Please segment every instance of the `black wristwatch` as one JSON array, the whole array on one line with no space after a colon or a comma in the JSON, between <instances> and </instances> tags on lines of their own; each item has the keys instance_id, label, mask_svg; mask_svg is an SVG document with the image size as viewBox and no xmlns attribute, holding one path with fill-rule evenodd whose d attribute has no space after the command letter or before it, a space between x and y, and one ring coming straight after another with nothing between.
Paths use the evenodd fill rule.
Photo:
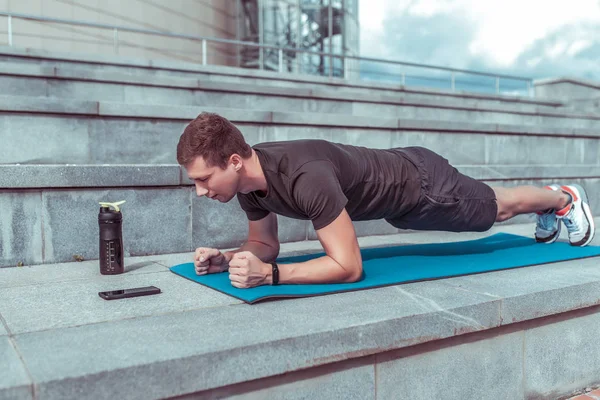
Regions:
<instances>
[{"instance_id":1,"label":"black wristwatch","mask_svg":"<svg viewBox=\"0 0 600 400\"><path fill-rule=\"evenodd\" d=\"M277 263L273 262L269 264L273 265L272 266L272 285L278 285L279 281L279 272Z\"/></svg>"}]
</instances>

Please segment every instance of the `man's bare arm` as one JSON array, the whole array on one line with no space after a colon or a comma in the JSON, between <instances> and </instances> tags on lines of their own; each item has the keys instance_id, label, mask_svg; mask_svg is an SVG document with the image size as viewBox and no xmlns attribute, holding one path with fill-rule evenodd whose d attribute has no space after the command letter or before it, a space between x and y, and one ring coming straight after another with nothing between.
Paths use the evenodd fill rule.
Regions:
<instances>
[{"instance_id":1,"label":"man's bare arm","mask_svg":"<svg viewBox=\"0 0 600 400\"><path fill-rule=\"evenodd\" d=\"M249 227L248 240L239 249L231 251L222 252L228 262L230 261L234 254L244 251L248 251L252 253L264 262L271 262L275 260L279 254L280 246L278 238L277 217L275 214L271 213L262 219L257 221L249 221Z\"/></svg>"},{"instance_id":2,"label":"man's bare arm","mask_svg":"<svg viewBox=\"0 0 600 400\"><path fill-rule=\"evenodd\" d=\"M318 230L317 235L327 255L319 258L300 263L279 264L279 282L292 284L331 283L354 282L360 279L362 275L362 258L353 224L345 208L336 219L326 227ZM265 264L265 271L267 277L265 283L272 284L272 270L270 264Z\"/></svg>"},{"instance_id":3,"label":"man's bare arm","mask_svg":"<svg viewBox=\"0 0 600 400\"><path fill-rule=\"evenodd\" d=\"M261 260L267 263L275 261L279 253L279 248L265 243L253 241L247 241L238 249L230 251L223 252L223 254L227 260L229 262L235 253L237 253L245 251L249 251L255 255Z\"/></svg>"}]
</instances>

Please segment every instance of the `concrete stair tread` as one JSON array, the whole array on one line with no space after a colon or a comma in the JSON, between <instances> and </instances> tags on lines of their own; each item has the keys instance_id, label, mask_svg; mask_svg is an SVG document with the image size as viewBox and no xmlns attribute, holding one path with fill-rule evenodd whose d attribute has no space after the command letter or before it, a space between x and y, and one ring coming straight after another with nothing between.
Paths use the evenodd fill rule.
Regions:
<instances>
[{"instance_id":1,"label":"concrete stair tread","mask_svg":"<svg viewBox=\"0 0 600 400\"><path fill-rule=\"evenodd\" d=\"M70 188L135 187L184 186L193 184L182 167L177 164L4 164L0 164L0 187L7 189L46 188ZM600 178L600 169L597 164L535 164L523 165L519 164L509 165L465 165L457 164L453 166L462 173L479 180L494 180L519 179L523 180L544 177L544 179L567 179Z\"/></svg>"},{"instance_id":2,"label":"concrete stair tread","mask_svg":"<svg viewBox=\"0 0 600 400\"><path fill-rule=\"evenodd\" d=\"M10 57L13 62L42 60L42 67L51 68L62 61L79 65L104 65L108 67L132 67L137 72L155 72L160 71L162 76L178 76L177 73L187 73L179 76L189 77L189 74L205 74L212 78L217 78L221 76L229 76L247 78L261 78L267 80L287 81L296 83L321 84L333 87L361 88L370 90L397 91L437 94L452 96L458 95L476 99L504 100L508 102L518 102L547 105L552 107L561 106L562 102L558 100L542 100L524 96L505 95L465 92L452 92L427 88L411 88L388 82L382 82L350 81L345 79L324 77L304 74L290 74L223 66L207 65L206 66L178 61L137 59L119 56L52 52L34 49L22 49L4 46L0 46L0 54Z\"/></svg>"},{"instance_id":3,"label":"concrete stair tread","mask_svg":"<svg viewBox=\"0 0 600 400\"><path fill-rule=\"evenodd\" d=\"M490 99L496 100L498 104L485 99L473 98L467 94L455 93L448 93L448 99L431 99L414 97L414 94L432 95L428 92L409 91L402 89L393 94L379 93L373 91L357 94L356 88L348 87L323 88L315 87L288 87L276 86L276 82L261 84L220 82L203 79L181 77L145 76L141 74L96 71L79 67L78 68L53 67L38 65L26 65L14 62L0 62L0 76L17 76L33 78L48 78L56 80L122 84L146 87L154 87L252 94L331 100L403 105L409 105L483 111L512 112L534 115L543 115L593 117L598 115L591 113L585 113L568 110L543 100L529 99L525 103L519 98L508 101L502 97Z\"/></svg>"},{"instance_id":4,"label":"concrete stair tread","mask_svg":"<svg viewBox=\"0 0 600 400\"><path fill-rule=\"evenodd\" d=\"M346 127L394 130L409 130L455 132L473 132L519 134L600 137L600 130L581 128L560 128L544 125L535 125L480 123L438 120L391 118L381 118L333 113L286 112L195 106L139 104L122 103L118 102L70 100L40 97L0 95L0 111L9 112L21 112L70 116L76 115L110 117L121 117L143 119L192 120L202 111L219 113L233 122L241 122L259 124L269 124Z\"/></svg>"},{"instance_id":5,"label":"concrete stair tread","mask_svg":"<svg viewBox=\"0 0 600 400\"><path fill-rule=\"evenodd\" d=\"M466 111L495 112L536 116L543 116L569 118L600 119L599 114L592 112L578 111L570 107L559 107L553 103L549 104L542 100L535 100L540 103L523 102L519 99L511 101L499 98L494 101L469 97L465 94L448 93L448 99L427 99L426 96L433 97L429 92L422 92L423 96L414 97L420 92L400 90L393 94L379 93L371 91L360 93L352 88L286 87L276 86L276 82L260 84L222 82L203 79L180 77L147 76L132 73L95 71L83 68L52 67L40 65L31 65L15 62L0 62L0 76L16 76L26 78L46 78L56 80L85 82L90 83L132 85L142 87L208 91L266 96L266 97L277 96L346 102L370 103L462 110ZM63 96L57 96L63 98L70 98Z\"/></svg>"},{"instance_id":6,"label":"concrete stair tread","mask_svg":"<svg viewBox=\"0 0 600 400\"><path fill-rule=\"evenodd\" d=\"M104 398L110 396L133 398L160 398L199 391L417 344L587 307L599 303L600 261L598 257L447 279L423 282L309 298L267 302L249 306L235 299L179 277L167 271L169 266L191 260L192 253L127 258L127 273L115 276L99 275L96 261L16 268L0 269L0 317L7 329L0 322L0 348L7 356L0 359L2 370L11 371L0 378L0 397L17 392L16 398L31 398L31 383L36 384L36 393L45 398L65 398L77 395L81 398ZM359 237L361 247L467 240L502 232L530 235L533 229L531 224L496 227L485 233L455 233L419 232L381 237ZM163 290L161 295L106 302L97 296L97 291L155 284ZM320 251L319 242L283 243L281 256Z\"/></svg>"}]
</instances>

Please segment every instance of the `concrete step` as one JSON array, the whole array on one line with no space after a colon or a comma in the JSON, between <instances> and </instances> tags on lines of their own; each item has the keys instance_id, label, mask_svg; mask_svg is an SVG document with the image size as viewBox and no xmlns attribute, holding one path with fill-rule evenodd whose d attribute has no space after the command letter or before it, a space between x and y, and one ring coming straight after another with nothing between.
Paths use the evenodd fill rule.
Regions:
<instances>
[{"instance_id":1,"label":"concrete step","mask_svg":"<svg viewBox=\"0 0 600 400\"><path fill-rule=\"evenodd\" d=\"M214 83L276 87L281 91L286 88L301 92L314 90L318 95L322 89L333 89L347 94L353 99L359 99L364 96L368 99L373 95L389 95L391 100L401 98L439 100L457 103L498 105L527 107L527 105L554 108L563 106L563 102L558 99L539 99L509 95L494 95L479 93L455 92L422 88L407 87L388 82L380 83L365 81L357 81L308 75L283 73L219 66L206 66L175 61L134 59L117 56L85 55L68 53L48 52L41 50L0 47L0 62L17 63L31 71L37 71L33 66L41 66L46 73L60 76L71 70L79 70L80 78L87 79L125 73L139 78L130 78L139 83L141 77L145 77L141 84L151 85L169 82L164 78L191 78L192 82L197 79L204 84ZM183 85L190 85L190 80Z\"/></svg>"},{"instance_id":2,"label":"concrete step","mask_svg":"<svg viewBox=\"0 0 600 400\"><path fill-rule=\"evenodd\" d=\"M125 254L131 256L185 252L199 246L221 247L240 246L247 238L247 220L235 197L230 203L214 202L204 197L197 198L194 187L178 165L0 165L0 229L1 235L0 267L14 267L20 264L46 264L71 261L78 258L98 259L98 202L125 200L123 230ZM458 170L494 186L512 186L528 184L539 186L552 183L577 182L586 188L592 210L600 210L600 169L589 165L569 165L523 166L511 167L490 165L484 166L456 165ZM316 234L310 222L278 216L279 238L282 243L299 242L316 239ZM404 233L382 220L353 222L358 237ZM529 223L533 232L535 215L529 214L516 217L502 224Z\"/></svg>"},{"instance_id":3,"label":"concrete step","mask_svg":"<svg viewBox=\"0 0 600 400\"><path fill-rule=\"evenodd\" d=\"M568 109L575 113L581 113L579 112L590 113L600 113L600 97L594 97L588 99L574 100L570 101L570 106L569 104Z\"/></svg>"},{"instance_id":4,"label":"concrete step","mask_svg":"<svg viewBox=\"0 0 600 400\"><path fill-rule=\"evenodd\" d=\"M265 302L250 306L221 293L179 277L167 270L170 266L191 260L191 252L181 254L128 258L126 274L102 277L95 261L18 268L0 269L0 369L0 399L87 399L110 398L147 399L172 398L286 398L291 393L302 398L337 398L342 392L347 398L396 398L399 392L408 398L419 400L434 398L475 398L479 399L558 398L582 387L598 385L597 365L580 361L598 358L598 329L588 329L599 324L600 259L596 257L489 273L308 298ZM434 232L359 238L361 248L475 239L500 231L530 235L530 225L498 227L487 233L457 234ZM153 285L161 287L161 295L107 302L98 297L98 291ZM283 244L282 256L314 251L316 243Z\"/></svg>"},{"instance_id":5,"label":"concrete step","mask_svg":"<svg viewBox=\"0 0 600 400\"><path fill-rule=\"evenodd\" d=\"M189 180L184 169L177 164L115 164L93 165L73 164L57 165L0 165L0 187L4 189L83 188L128 187L162 187L188 185L193 186L193 181ZM577 177L584 179L600 178L600 171L595 164L584 164L580 165L570 164L559 165L555 164L525 165L491 165L454 165L460 172L479 180L488 181L536 180L541 179L566 179Z\"/></svg>"},{"instance_id":6,"label":"concrete step","mask_svg":"<svg viewBox=\"0 0 600 400\"><path fill-rule=\"evenodd\" d=\"M431 102L453 100L503 106L512 102L518 107L557 107L562 104L501 96L468 95L255 72L243 73L236 69L47 54L5 48L0 58L34 74L49 66L57 77L65 71L83 67L82 77L56 78L47 71L10 84L33 90L27 81L38 78L65 96L59 99L0 97L0 129L3 133L0 165L0 266L9 267L21 262L28 266L0 269L0 371L0 399L173 398L185 399L234 397L273 398L295 395L305 398L336 398L342 393L359 398L394 398L400 393L411 399L442 398L555 398L598 383L597 366L580 360L598 359L598 322L599 258L595 258L355 292L247 306L234 299L171 274L167 267L191 260L191 252L198 244L233 249L245 239L246 219L235 202L223 205L196 198L192 187L174 161L174 145L187 121L195 117L200 107L127 105L131 97L114 102L69 100L69 90L81 94L89 84L91 92L112 95L115 85L136 96L163 99L164 89L194 93L193 80L238 83L242 91L223 91L223 97L267 96L251 86L283 87L279 97L306 101L306 113L251 110L215 109L238 124L251 143L309 137L383 148L415 144L427 146L448 157L459 170L496 185L544 184L573 178L588 189L593 209L600 209L599 140L598 130L568 123L566 127L473 123L476 107L468 110L469 121L405 120L395 112L404 105L392 99L360 99L357 110L386 105L392 118L370 118L358 115L315 114L310 107L322 109L374 92L387 96L405 95L411 105L420 96L441 110L448 106ZM530 236L533 231L533 216L522 216L526 224L500 223L485 233L401 232L377 221L356 222L361 248L470 239L502 231ZM97 259L97 201L126 199L124 228L127 273L117 276L100 276ZM322 250L309 223L279 218L282 256ZM163 295L108 303L97 297L97 291L151 285L162 287ZM157 78L153 86L137 81L118 82L123 73ZM18 163L97 164L93 165L11 165ZM312 88L343 91L343 95L314 92ZM22 73L5 71L6 82ZM218 93L218 87L208 85L204 93ZM71 260L77 255L87 261L58 263ZM46 97L50 92L29 94Z\"/></svg>"},{"instance_id":7,"label":"concrete step","mask_svg":"<svg viewBox=\"0 0 600 400\"><path fill-rule=\"evenodd\" d=\"M600 115L596 112L585 112L541 104L517 102L505 102L498 104L484 100L458 96L446 99L408 93L388 95L365 90L360 94L343 88L281 87L271 83L257 84L231 83L179 77L159 77L128 73L96 71L88 69L72 69L13 63L0 63L0 90L6 95L22 95L143 104L165 104L174 105L220 107L256 110L281 111L293 110L314 113L334 113L395 118L440 120L529 125L547 125L557 127L586 128L596 128L600 126Z\"/></svg>"},{"instance_id":8,"label":"concrete step","mask_svg":"<svg viewBox=\"0 0 600 400\"><path fill-rule=\"evenodd\" d=\"M529 164L548 164L549 159L558 164L596 164L600 162L600 129L567 128L429 120L414 120L319 113L279 112L203 107L136 104L58 99L22 96L0 96L0 124L4 137L3 146L0 150L0 164L22 163L36 164L173 163L176 158L176 144L187 123L201 111L217 112L234 122L239 127L249 143L306 138L318 138L370 147L385 148L420 145L441 153L453 163L471 165L494 164L524 165Z\"/></svg>"}]
</instances>

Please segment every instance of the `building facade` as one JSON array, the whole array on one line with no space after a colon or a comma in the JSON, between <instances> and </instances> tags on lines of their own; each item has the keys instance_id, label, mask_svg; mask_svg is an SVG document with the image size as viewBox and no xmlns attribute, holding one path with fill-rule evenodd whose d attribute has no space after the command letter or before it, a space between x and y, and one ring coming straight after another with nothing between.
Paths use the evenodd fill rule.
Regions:
<instances>
[{"instance_id":1,"label":"building facade","mask_svg":"<svg viewBox=\"0 0 600 400\"><path fill-rule=\"evenodd\" d=\"M201 63L204 56L208 64L335 76L348 76L353 70L353 61L346 56L358 56L359 46L358 0L172 0L168 2L152 0L0 0L0 11L14 13L13 18L1 17L0 43L17 47L76 53L115 54L132 58L165 59ZM194 36L207 38L204 52L201 40L177 37L170 37L109 28L113 26ZM273 47L263 48L256 46L216 41L212 38L249 42ZM61 23L57 19L107 26L86 26ZM25 15L50 19L43 21L26 19ZM312 54L307 52L327 53Z\"/></svg>"}]
</instances>

